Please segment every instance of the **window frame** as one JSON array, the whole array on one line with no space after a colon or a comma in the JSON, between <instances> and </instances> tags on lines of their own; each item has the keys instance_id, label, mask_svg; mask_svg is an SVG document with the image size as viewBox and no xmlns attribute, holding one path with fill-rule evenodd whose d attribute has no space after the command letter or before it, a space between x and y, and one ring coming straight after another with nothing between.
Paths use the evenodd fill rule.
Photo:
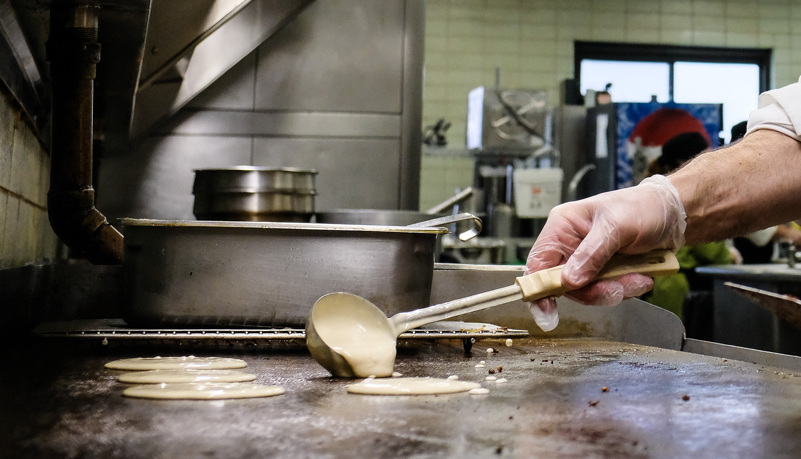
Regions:
<instances>
[{"instance_id":1,"label":"window frame","mask_svg":"<svg viewBox=\"0 0 801 459\"><path fill-rule=\"evenodd\" d=\"M674 66L676 62L735 63L757 64L759 68L759 94L768 90L771 76L770 71L772 56L772 48L739 48L641 44L631 43L574 41L574 77L579 86L581 81L581 62L585 59L617 61L652 62L669 63L668 90L669 101L674 101Z\"/></svg>"}]
</instances>

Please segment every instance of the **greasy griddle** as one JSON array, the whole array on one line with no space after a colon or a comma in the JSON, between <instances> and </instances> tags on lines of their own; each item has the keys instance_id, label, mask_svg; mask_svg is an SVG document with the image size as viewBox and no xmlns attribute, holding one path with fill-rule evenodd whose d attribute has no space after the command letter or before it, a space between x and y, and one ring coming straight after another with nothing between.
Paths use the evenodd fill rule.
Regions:
<instances>
[{"instance_id":1,"label":"greasy griddle","mask_svg":"<svg viewBox=\"0 0 801 459\"><path fill-rule=\"evenodd\" d=\"M206 355L243 358L260 383L284 385L287 394L272 398L222 401L157 401L123 398L124 385L114 379L120 372L103 369L103 364L118 357L201 354L183 346L129 349L41 340L4 347L3 394L0 416L0 443L8 457L409 457L677 457L704 454L720 457L797 456L801 449L801 374L762 365L645 346L592 339L545 339L525 338L506 348L503 340L480 340L467 355L460 340L412 340L400 346L396 369L406 376L460 376L462 380L482 381L491 369L509 381L504 384L482 383L491 390L486 396L459 395L380 397L347 394L344 386L351 381L330 378L302 347L265 351L250 347L220 348ZM486 361L486 368L474 367L481 360ZM486 353L488 346L499 352Z\"/></svg>"}]
</instances>

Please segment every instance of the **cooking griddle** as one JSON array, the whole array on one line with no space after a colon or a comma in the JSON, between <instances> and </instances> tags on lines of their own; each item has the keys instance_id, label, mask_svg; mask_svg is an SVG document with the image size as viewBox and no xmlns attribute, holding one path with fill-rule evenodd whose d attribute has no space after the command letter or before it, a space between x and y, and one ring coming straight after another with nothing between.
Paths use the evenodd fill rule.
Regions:
<instances>
[{"instance_id":1,"label":"cooking griddle","mask_svg":"<svg viewBox=\"0 0 801 459\"><path fill-rule=\"evenodd\" d=\"M282 385L287 393L273 398L217 401L156 401L125 398L121 393L127 385L115 381L120 372L104 369L104 363L122 357L183 354L163 353L164 349L96 348L96 352L77 352L63 340L42 340L2 351L5 364L0 386L5 394L0 412L0 443L8 457L618 457L696 457L700 454L718 457L797 457L801 449L801 373L756 364L639 345L592 339L523 339L508 348L491 339L480 341L481 348L466 355L459 340L431 342L419 339L399 348L396 370L406 376L444 377L456 373L462 380L479 382L491 391L485 396L463 394L388 397L347 394L344 386L353 381L333 378L304 352L291 350L265 352L255 347L206 354L244 359L259 383ZM501 384L484 380L491 370L508 381ZM497 353L484 353L484 346L497 349Z\"/></svg>"}]
</instances>

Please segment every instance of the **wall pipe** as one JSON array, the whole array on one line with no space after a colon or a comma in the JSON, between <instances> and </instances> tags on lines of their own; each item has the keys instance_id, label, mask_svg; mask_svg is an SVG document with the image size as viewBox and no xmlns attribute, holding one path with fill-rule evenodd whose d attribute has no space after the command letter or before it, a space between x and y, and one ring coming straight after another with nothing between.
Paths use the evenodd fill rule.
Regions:
<instances>
[{"instance_id":1,"label":"wall pipe","mask_svg":"<svg viewBox=\"0 0 801 459\"><path fill-rule=\"evenodd\" d=\"M96 65L100 58L100 44L98 40L98 5L86 1L66 0L52 0L50 15L50 34L47 46L52 88L51 173L48 197L48 212L51 226L60 239L78 255L84 256L94 264L121 264L123 257L123 237L95 207L95 193L92 185L93 99Z\"/></svg>"}]
</instances>

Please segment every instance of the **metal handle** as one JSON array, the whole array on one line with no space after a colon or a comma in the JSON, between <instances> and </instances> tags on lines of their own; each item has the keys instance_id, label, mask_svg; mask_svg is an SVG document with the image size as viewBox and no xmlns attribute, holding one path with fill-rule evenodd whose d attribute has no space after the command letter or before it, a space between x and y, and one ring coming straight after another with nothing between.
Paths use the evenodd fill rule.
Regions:
<instances>
[{"instance_id":1,"label":"metal handle","mask_svg":"<svg viewBox=\"0 0 801 459\"><path fill-rule=\"evenodd\" d=\"M441 212L450 207L452 207L461 202L467 199L472 196L474 191L472 187L468 187L446 200L439 204L425 211L426 214L437 214Z\"/></svg>"},{"instance_id":2,"label":"metal handle","mask_svg":"<svg viewBox=\"0 0 801 459\"><path fill-rule=\"evenodd\" d=\"M466 221L472 222L471 227L458 235L459 239L463 241L466 241L478 235L482 229L482 222L480 218L473 214L469 213L462 213L454 215L447 216L428 220L408 225L406 227L440 227L455 223Z\"/></svg>"}]
</instances>

